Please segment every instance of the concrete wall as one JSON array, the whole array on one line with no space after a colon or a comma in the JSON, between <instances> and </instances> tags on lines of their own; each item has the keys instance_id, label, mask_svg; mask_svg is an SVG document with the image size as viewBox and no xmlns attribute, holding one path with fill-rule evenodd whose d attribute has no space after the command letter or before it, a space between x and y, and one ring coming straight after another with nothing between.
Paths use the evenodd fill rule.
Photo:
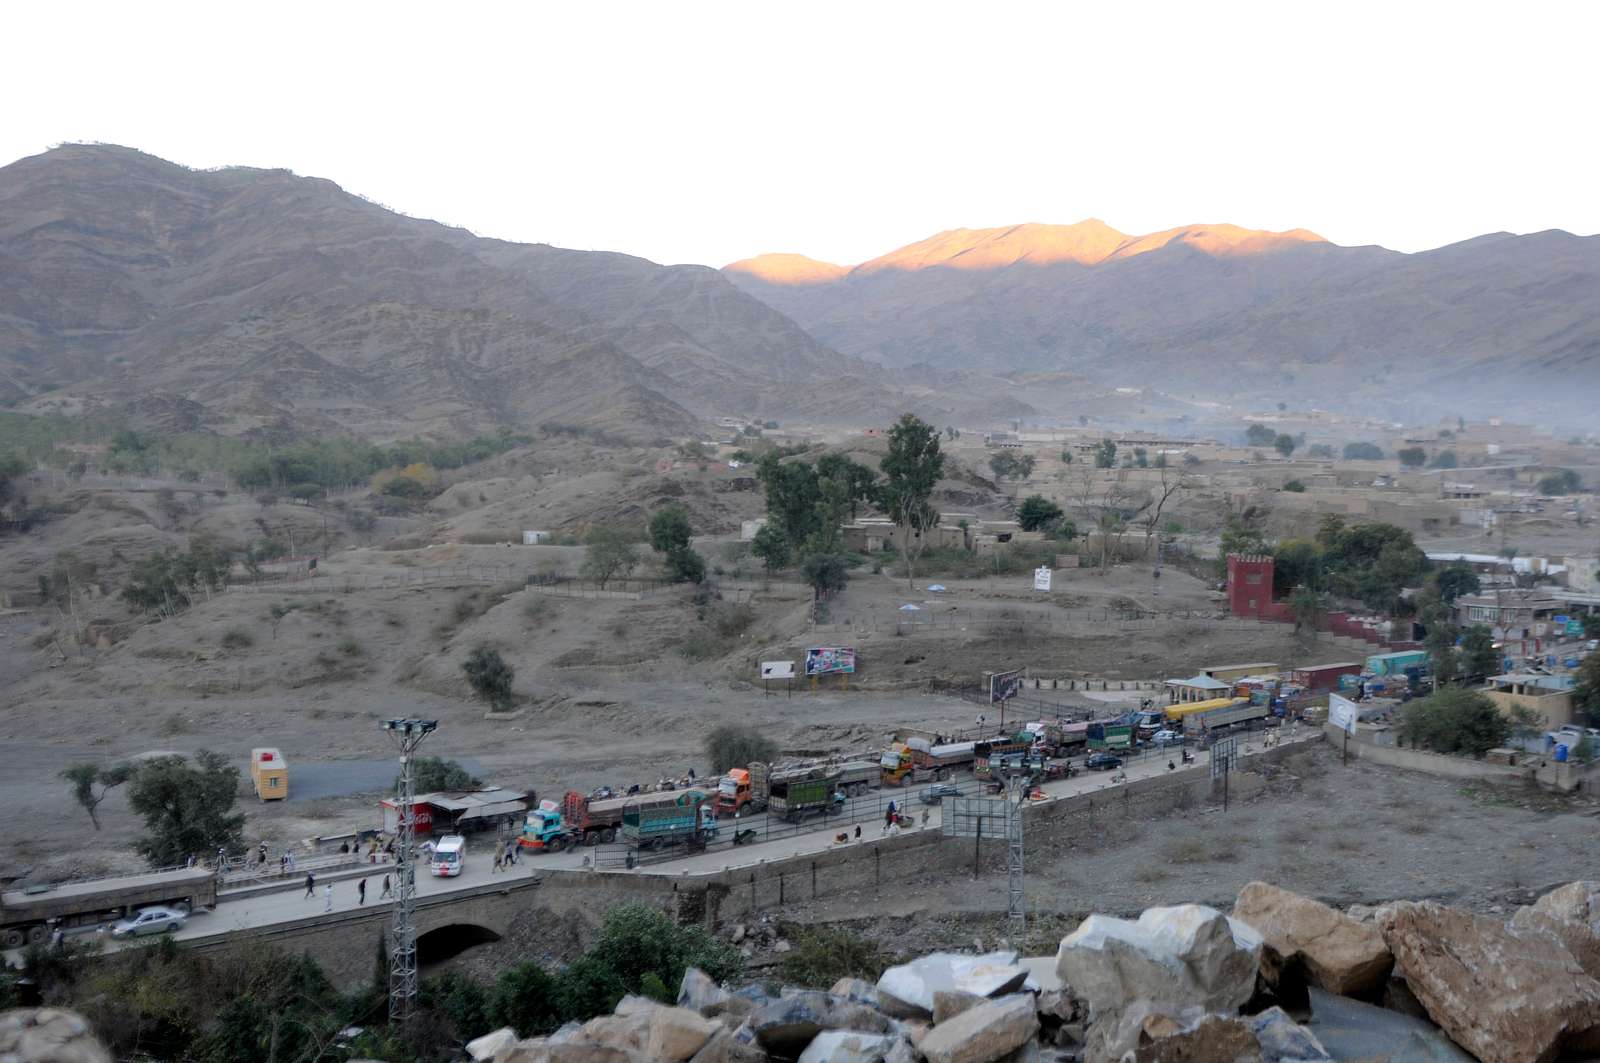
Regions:
<instances>
[{"instance_id":1,"label":"concrete wall","mask_svg":"<svg viewBox=\"0 0 1600 1063\"><path fill-rule=\"evenodd\" d=\"M1543 720L1543 729L1552 730L1571 722L1573 718L1571 693L1565 692L1552 693L1540 695L1520 694L1510 691L1484 689L1483 693L1503 711L1519 706L1529 708Z\"/></svg>"},{"instance_id":2,"label":"concrete wall","mask_svg":"<svg viewBox=\"0 0 1600 1063\"><path fill-rule=\"evenodd\" d=\"M1475 759L1435 753L1416 749L1366 743L1350 738L1348 745L1348 755L1372 763L1455 778L1478 779L1499 783L1524 783L1532 777L1532 769L1493 764ZM1329 723L1323 728L1326 738L1338 748L1345 745L1345 732Z\"/></svg>"}]
</instances>

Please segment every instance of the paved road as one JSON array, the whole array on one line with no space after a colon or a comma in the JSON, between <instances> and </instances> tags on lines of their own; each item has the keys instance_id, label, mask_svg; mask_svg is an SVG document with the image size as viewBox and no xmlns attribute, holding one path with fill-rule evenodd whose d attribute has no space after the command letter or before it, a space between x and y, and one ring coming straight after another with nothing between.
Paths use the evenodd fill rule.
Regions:
<instances>
[{"instance_id":1,"label":"paved road","mask_svg":"<svg viewBox=\"0 0 1600 1063\"><path fill-rule=\"evenodd\" d=\"M313 898L306 898L303 889L226 899L213 912L196 914L176 937L184 941L317 916L327 907L321 883ZM832 818L813 831L780 840L693 855L632 870L600 870L601 874L676 875L682 872L711 872L832 849L839 828ZM489 884L508 874L516 878L534 875L542 868L581 869L594 855L594 850L582 848L545 856L524 855L521 863L509 872L495 873L487 840L470 850L462 876L452 879L436 879L424 871L418 878L418 894L424 897ZM1113 783L1109 773L1086 773L1048 783L1043 788L1050 799L1113 790L1121 784ZM1130 781L1168 773L1165 756L1151 756L1131 761L1126 770ZM346 911L358 907L356 879L333 882L333 910ZM1312 741L1322 736L1319 728L1301 726L1281 731L1283 742ZM380 867L368 878L367 906L379 903L384 869ZM1194 773L1208 771L1209 754L1200 750L1195 764L1179 771ZM1242 752L1256 752L1262 748L1262 732L1247 735ZM880 827L863 825L863 842L846 844L867 844L881 835ZM909 804L920 820L921 805L916 799L917 789L891 792L911 797ZM933 807L925 829L935 830L941 827L940 809Z\"/></svg>"}]
</instances>

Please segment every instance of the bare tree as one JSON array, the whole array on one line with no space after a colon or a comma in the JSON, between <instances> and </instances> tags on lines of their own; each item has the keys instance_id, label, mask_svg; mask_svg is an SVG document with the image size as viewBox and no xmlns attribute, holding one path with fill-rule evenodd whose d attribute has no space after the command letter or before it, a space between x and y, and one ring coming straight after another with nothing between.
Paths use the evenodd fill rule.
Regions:
<instances>
[{"instance_id":1,"label":"bare tree","mask_svg":"<svg viewBox=\"0 0 1600 1063\"><path fill-rule=\"evenodd\" d=\"M1160 474L1159 489L1153 490L1153 504L1146 514L1145 522L1145 556L1149 555L1150 545L1153 537L1160 533L1160 524L1164 509L1169 502L1174 500L1191 487L1181 473L1163 464L1158 466Z\"/></svg>"},{"instance_id":2,"label":"bare tree","mask_svg":"<svg viewBox=\"0 0 1600 1063\"><path fill-rule=\"evenodd\" d=\"M1120 556L1121 546L1129 527L1148 511L1156 500L1150 492L1129 483L1127 470L1120 469L1113 472L1085 464L1078 473L1073 503L1100 536L1100 570L1103 575L1109 563Z\"/></svg>"}]
</instances>

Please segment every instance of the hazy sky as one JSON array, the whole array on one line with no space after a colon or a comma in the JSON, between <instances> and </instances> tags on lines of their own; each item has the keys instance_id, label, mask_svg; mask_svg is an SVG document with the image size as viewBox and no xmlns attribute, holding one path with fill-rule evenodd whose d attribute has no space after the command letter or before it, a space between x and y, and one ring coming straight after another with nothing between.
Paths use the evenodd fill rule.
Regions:
<instances>
[{"instance_id":1,"label":"hazy sky","mask_svg":"<svg viewBox=\"0 0 1600 1063\"><path fill-rule=\"evenodd\" d=\"M946 228L1099 217L1128 233L1220 220L1269 230L1306 226L1337 242L1417 250L1496 230L1600 232L1595 45L1600 39L1600 3L1039 3L822 2L475 4L80 4L60 1L7 8L7 55L0 67L0 164L69 140L120 142L195 167L250 163L323 177L397 209L509 239L628 251L664 262L722 263L762 251L791 250L850 264Z\"/></svg>"}]
</instances>

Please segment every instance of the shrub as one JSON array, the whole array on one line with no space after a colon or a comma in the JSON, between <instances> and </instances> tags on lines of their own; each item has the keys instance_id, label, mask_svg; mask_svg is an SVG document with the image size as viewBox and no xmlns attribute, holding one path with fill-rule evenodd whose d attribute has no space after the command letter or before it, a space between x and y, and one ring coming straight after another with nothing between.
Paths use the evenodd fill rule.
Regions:
<instances>
[{"instance_id":1,"label":"shrub","mask_svg":"<svg viewBox=\"0 0 1600 1063\"><path fill-rule=\"evenodd\" d=\"M779 973L785 983L807 987L828 988L841 978L854 977L875 982L890 963L890 958L878 944L851 931L832 928L818 928L799 932L790 938L792 948L780 961Z\"/></svg>"},{"instance_id":2,"label":"shrub","mask_svg":"<svg viewBox=\"0 0 1600 1063\"><path fill-rule=\"evenodd\" d=\"M220 641L221 646L226 649L241 649L250 647L254 641L253 636L244 628L235 626L228 629L223 635Z\"/></svg>"},{"instance_id":3,"label":"shrub","mask_svg":"<svg viewBox=\"0 0 1600 1063\"><path fill-rule=\"evenodd\" d=\"M418 792L461 790L471 789L480 785L482 781L472 775L456 761L437 757L418 757L413 764L414 783Z\"/></svg>"},{"instance_id":4,"label":"shrub","mask_svg":"<svg viewBox=\"0 0 1600 1063\"><path fill-rule=\"evenodd\" d=\"M365 654L365 649L359 641L352 637L346 636L337 643L336 648L339 653L348 657L357 657Z\"/></svg>"},{"instance_id":5,"label":"shrub","mask_svg":"<svg viewBox=\"0 0 1600 1063\"><path fill-rule=\"evenodd\" d=\"M1404 709L1399 734L1410 744L1443 753L1464 753L1480 757L1490 749L1503 745L1512 732L1512 725L1489 698L1479 692L1456 688L1440 690L1429 696L1409 703Z\"/></svg>"},{"instance_id":6,"label":"shrub","mask_svg":"<svg viewBox=\"0 0 1600 1063\"><path fill-rule=\"evenodd\" d=\"M472 650L468 658L461 666L476 695L489 703L493 708L503 711L513 704L513 692L514 670L495 649L481 644Z\"/></svg>"},{"instance_id":7,"label":"shrub","mask_svg":"<svg viewBox=\"0 0 1600 1063\"><path fill-rule=\"evenodd\" d=\"M774 741L750 725L724 724L715 728L706 735L705 752L713 771L719 774L735 767L744 767L753 762L771 763L779 754L779 748Z\"/></svg>"}]
</instances>

